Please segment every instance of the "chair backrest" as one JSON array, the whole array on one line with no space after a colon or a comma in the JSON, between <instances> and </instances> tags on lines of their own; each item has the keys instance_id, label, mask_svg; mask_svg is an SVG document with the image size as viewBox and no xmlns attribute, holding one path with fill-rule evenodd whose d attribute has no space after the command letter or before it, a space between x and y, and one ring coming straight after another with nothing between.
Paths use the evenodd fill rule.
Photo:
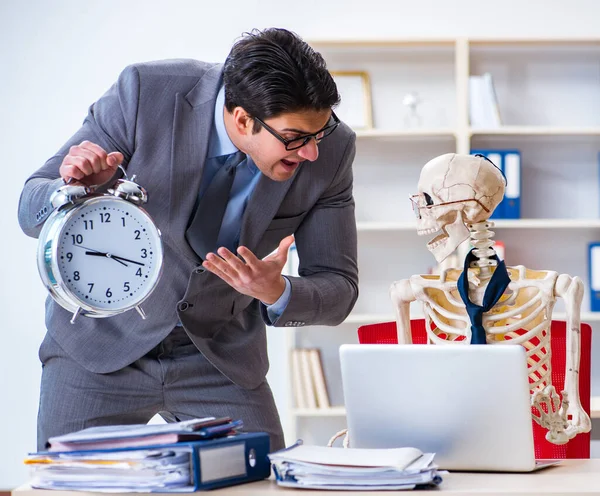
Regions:
<instances>
[{"instance_id":1,"label":"chair backrest","mask_svg":"<svg viewBox=\"0 0 600 496\"><path fill-rule=\"evenodd\" d=\"M579 434L564 445L556 445L549 442L545 439L546 430L532 420L534 440L535 457L541 459L590 458L590 433ZM560 395L564 387L566 356L566 321L551 321L551 349L552 383ZM583 409L590 415L591 388L590 384L591 374L591 326L586 323L581 323L581 349L579 375L579 391ZM359 344L398 344L396 322L385 322L374 324L364 325L358 328ZM427 344L426 324L424 319L411 320L411 331L413 344Z\"/></svg>"}]
</instances>

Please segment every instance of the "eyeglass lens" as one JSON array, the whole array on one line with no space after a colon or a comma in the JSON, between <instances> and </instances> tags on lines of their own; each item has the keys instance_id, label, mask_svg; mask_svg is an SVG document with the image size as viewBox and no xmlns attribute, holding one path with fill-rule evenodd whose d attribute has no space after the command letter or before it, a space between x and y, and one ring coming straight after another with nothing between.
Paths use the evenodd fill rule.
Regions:
<instances>
[{"instance_id":1,"label":"eyeglass lens","mask_svg":"<svg viewBox=\"0 0 600 496\"><path fill-rule=\"evenodd\" d=\"M324 138L330 135L337 127L337 123L326 128L319 133L315 135L311 135L302 137L292 140L288 141L286 147L287 150L292 150L300 148L308 143L312 139L316 139L317 143L321 141Z\"/></svg>"}]
</instances>

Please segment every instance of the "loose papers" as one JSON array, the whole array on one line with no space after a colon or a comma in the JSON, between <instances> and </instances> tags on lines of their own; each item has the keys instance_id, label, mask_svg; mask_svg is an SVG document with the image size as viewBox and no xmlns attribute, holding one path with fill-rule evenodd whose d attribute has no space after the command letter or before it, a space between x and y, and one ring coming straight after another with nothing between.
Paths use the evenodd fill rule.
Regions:
<instances>
[{"instance_id":1,"label":"loose papers","mask_svg":"<svg viewBox=\"0 0 600 496\"><path fill-rule=\"evenodd\" d=\"M422 452L416 448L372 449L334 448L297 444L290 448L278 451L269 455L278 484L282 486L301 488L341 490L394 490L413 489L418 486L437 485L442 481L434 462L434 454Z\"/></svg>"}]
</instances>

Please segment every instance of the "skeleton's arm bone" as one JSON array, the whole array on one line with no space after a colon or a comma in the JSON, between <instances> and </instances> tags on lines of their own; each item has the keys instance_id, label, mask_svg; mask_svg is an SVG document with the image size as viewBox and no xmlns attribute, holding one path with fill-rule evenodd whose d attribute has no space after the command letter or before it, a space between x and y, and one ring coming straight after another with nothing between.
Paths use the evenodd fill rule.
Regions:
<instances>
[{"instance_id":1,"label":"skeleton's arm bone","mask_svg":"<svg viewBox=\"0 0 600 496\"><path fill-rule=\"evenodd\" d=\"M390 295L396 314L398 341L399 344L408 344L412 343L410 323L410 303L417 300L408 278L402 280L393 282L390 288Z\"/></svg>"},{"instance_id":2,"label":"skeleton's arm bone","mask_svg":"<svg viewBox=\"0 0 600 496\"><path fill-rule=\"evenodd\" d=\"M567 413L571 416L569 429L577 429L571 436L578 432L588 432L591 428L591 421L581 406L578 387L579 383L579 372L581 348L580 333L580 313L584 290L584 285L579 277L572 277L566 274L560 274L556 282L555 289L556 295L564 299L567 317L566 367L564 389L568 396L569 404Z\"/></svg>"}]
</instances>

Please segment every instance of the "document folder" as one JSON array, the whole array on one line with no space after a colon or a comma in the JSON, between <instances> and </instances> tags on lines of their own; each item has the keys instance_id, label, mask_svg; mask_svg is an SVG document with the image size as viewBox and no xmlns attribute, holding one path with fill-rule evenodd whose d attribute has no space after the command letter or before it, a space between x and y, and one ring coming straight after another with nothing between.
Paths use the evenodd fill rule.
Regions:
<instances>
[{"instance_id":1,"label":"document folder","mask_svg":"<svg viewBox=\"0 0 600 496\"><path fill-rule=\"evenodd\" d=\"M503 156L502 152L498 150L480 149L472 149L470 154L474 155L481 154L489 160L505 175L504 165L503 160ZM491 220L501 219L505 218L505 201L503 200L495 209L490 217Z\"/></svg>"},{"instance_id":2,"label":"document folder","mask_svg":"<svg viewBox=\"0 0 600 496\"><path fill-rule=\"evenodd\" d=\"M472 149L470 154L479 154L484 156L500 169L504 176L506 181L506 186L503 200L496 208L489 219L521 219L521 155L519 150L513 149Z\"/></svg>"},{"instance_id":3,"label":"document folder","mask_svg":"<svg viewBox=\"0 0 600 496\"><path fill-rule=\"evenodd\" d=\"M270 446L268 433L241 433L223 438L134 448L125 448L60 452L42 452L31 454L25 462L33 467L32 487L48 489L95 491L100 492L189 492L212 489L265 479L270 476L270 463L268 457Z\"/></svg>"},{"instance_id":4,"label":"document folder","mask_svg":"<svg viewBox=\"0 0 600 496\"><path fill-rule=\"evenodd\" d=\"M506 150L503 157L504 172L507 183L503 202L504 206L504 218L509 219L521 219L521 156L519 150Z\"/></svg>"},{"instance_id":5,"label":"document folder","mask_svg":"<svg viewBox=\"0 0 600 496\"><path fill-rule=\"evenodd\" d=\"M589 282L590 288L590 309L592 312L596 312L600 311L600 242L589 243L588 254Z\"/></svg>"}]
</instances>

